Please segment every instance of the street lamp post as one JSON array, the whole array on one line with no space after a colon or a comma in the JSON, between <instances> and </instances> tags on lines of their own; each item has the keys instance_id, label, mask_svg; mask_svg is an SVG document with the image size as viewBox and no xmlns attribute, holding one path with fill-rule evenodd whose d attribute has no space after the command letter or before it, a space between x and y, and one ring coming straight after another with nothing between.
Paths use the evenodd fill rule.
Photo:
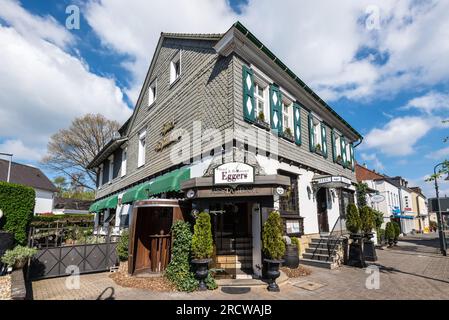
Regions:
<instances>
[{"instance_id":1,"label":"street lamp post","mask_svg":"<svg viewBox=\"0 0 449 320\"><path fill-rule=\"evenodd\" d=\"M445 163L438 163L434 168L435 185L435 189L437 201L437 207L438 205L437 212L437 219L439 234L440 245L440 249L441 253L445 256L447 255L447 249L445 235L443 229L440 200L439 195L439 188L437 180L437 167L438 167L444 164Z\"/></svg>"}]
</instances>

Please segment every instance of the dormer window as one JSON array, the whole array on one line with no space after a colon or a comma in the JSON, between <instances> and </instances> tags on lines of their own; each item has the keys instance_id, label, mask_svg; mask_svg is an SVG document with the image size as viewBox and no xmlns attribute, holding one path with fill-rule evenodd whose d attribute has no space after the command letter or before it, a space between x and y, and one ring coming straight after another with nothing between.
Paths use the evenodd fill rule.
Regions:
<instances>
[{"instance_id":1,"label":"dormer window","mask_svg":"<svg viewBox=\"0 0 449 320\"><path fill-rule=\"evenodd\" d=\"M170 63L170 84L172 84L180 77L181 73L181 53L179 50L178 52L172 59Z\"/></svg>"},{"instance_id":2,"label":"dormer window","mask_svg":"<svg viewBox=\"0 0 449 320\"><path fill-rule=\"evenodd\" d=\"M148 94L148 106L151 106L155 101L157 97L157 79L156 79L150 84Z\"/></svg>"}]
</instances>

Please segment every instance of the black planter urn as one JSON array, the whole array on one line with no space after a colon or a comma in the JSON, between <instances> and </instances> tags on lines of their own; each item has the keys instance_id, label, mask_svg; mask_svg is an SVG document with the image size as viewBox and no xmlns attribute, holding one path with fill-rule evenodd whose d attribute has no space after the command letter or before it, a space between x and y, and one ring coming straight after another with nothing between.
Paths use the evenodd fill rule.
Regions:
<instances>
[{"instance_id":1,"label":"black planter urn","mask_svg":"<svg viewBox=\"0 0 449 320\"><path fill-rule=\"evenodd\" d=\"M284 262L283 261L282 265L289 268L294 269L298 268L299 264L299 258L298 247L291 245L287 245L286 248L286 252L283 258Z\"/></svg>"},{"instance_id":2,"label":"black planter urn","mask_svg":"<svg viewBox=\"0 0 449 320\"><path fill-rule=\"evenodd\" d=\"M366 233L363 242L363 255L365 260L368 261L373 261L371 262L377 261L377 256L374 243L371 239L374 237L373 233Z\"/></svg>"},{"instance_id":3,"label":"black planter urn","mask_svg":"<svg viewBox=\"0 0 449 320\"><path fill-rule=\"evenodd\" d=\"M203 291L207 290L207 287L205 281L208 275L208 265L213 260L209 258L207 259L194 259L191 261L194 266L195 272L195 278L199 281L199 285L198 289L199 291Z\"/></svg>"},{"instance_id":4,"label":"black planter urn","mask_svg":"<svg viewBox=\"0 0 449 320\"><path fill-rule=\"evenodd\" d=\"M363 245L362 247L363 234L358 234L354 233L349 236L353 240L349 247L349 252L348 265L351 266L362 268L366 267L366 266L363 255Z\"/></svg>"},{"instance_id":5,"label":"black planter urn","mask_svg":"<svg viewBox=\"0 0 449 320\"><path fill-rule=\"evenodd\" d=\"M279 270L280 266L284 261L285 260L281 260L263 259L267 266L266 270L266 274L269 286L266 288L271 292L278 292L280 291L279 287L276 283L276 279L280 276L280 272Z\"/></svg>"}]
</instances>

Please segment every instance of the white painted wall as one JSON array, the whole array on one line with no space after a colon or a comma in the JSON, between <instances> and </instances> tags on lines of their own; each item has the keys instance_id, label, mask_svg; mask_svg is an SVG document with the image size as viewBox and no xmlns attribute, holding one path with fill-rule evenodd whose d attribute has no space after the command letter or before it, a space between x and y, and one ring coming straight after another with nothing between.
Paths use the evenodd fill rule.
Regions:
<instances>
[{"instance_id":1,"label":"white painted wall","mask_svg":"<svg viewBox=\"0 0 449 320\"><path fill-rule=\"evenodd\" d=\"M40 189L35 189L36 196L35 201L34 214L47 213L49 213L53 211L54 194L53 192Z\"/></svg>"}]
</instances>

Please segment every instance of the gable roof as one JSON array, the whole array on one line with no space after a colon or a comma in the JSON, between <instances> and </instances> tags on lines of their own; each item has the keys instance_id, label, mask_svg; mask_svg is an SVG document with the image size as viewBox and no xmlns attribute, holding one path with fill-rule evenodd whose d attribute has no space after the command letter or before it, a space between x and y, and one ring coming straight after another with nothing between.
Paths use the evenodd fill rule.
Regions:
<instances>
[{"instance_id":1,"label":"gable roof","mask_svg":"<svg viewBox=\"0 0 449 320\"><path fill-rule=\"evenodd\" d=\"M132 114L128 120L123 125L120 129L119 132L125 135L133 124L136 115L139 109L147 87L150 75L151 75L157 58L163 42L165 38L196 40L215 41L218 42L226 37L230 30L235 29L241 33L279 67L287 75L303 89L317 102L324 107L335 117L345 125L360 141L355 147L361 143L364 137L356 130L310 88L290 69L263 44L240 22L236 21L226 33L214 33L210 34L206 33L173 33L161 32L158 42L152 57L150 65L147 72Z\"/></svg>"},{"instance_id":2,"label":"gable roof","mask_svg":"<svg viewBox=\"0 0 449 320\"><path fill-rule=\"evenodd\" d=\"M40 189L53 192L57 192L57 188L54 185L40 169L38 168L14 162L11 162L10 182L27 186L37 189ZM9 165L9 161L0 158L0 181L7 181L8 169Z\"/></svg>"},{"instance_id":3,"label":"gable roof","mask_svg":"<svg viewBox=\"0 0 449 320\"><path fill-rule=\"evenodd\" d=\"M356 166L355 170L356 174L356 178L358 182L368 180L385 179L385 177L384 176L373 171L357 163Z\"/></svg>"}]
</instances>

